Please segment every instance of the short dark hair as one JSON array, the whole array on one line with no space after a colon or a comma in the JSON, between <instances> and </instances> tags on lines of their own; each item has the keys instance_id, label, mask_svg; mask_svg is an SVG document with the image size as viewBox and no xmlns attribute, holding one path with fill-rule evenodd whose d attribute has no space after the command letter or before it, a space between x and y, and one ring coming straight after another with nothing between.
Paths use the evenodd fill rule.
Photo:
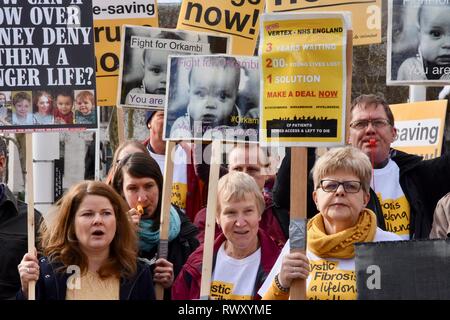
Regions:
<instances>
[{"instance_id":1,"label":"short dark hair","mask_svg":"<svg viewBox=\"0 0 450 320\"><path fill-rule=\"evenodd\" d=\"M353 110L358 106L365 108L369 106L375 105L375 107L382 106L387 116L388 120L392 127L393 125L394 127L394 117L389 105L383 96L379 94L362 94L354 99L351 106L350 113L352 114Z\"/></svg>"}]
</instances>

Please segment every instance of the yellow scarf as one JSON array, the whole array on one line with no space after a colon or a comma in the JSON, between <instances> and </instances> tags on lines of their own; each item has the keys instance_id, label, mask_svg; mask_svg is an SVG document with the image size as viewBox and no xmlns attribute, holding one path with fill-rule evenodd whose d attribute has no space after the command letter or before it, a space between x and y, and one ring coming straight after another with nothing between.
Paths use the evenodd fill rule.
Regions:
<instances>
[{"instance_id":1,"label":"yellow scarf","mask_svg":"<svg viewBox=\"0 0 450 320\"><path fill-rule=\"evenodd\" d=\"M344 259L353 258L355 254L354 243L365 242L372 242L375 235L377 226L375 213L368 209L364 209L360 214L355 226L334 234L328 235L325 231L323 217L321 213L318 214L308 222L307 231L307 243L308 249L316 255L322 258L340 258Z\"/></svg>"}]
</instances>

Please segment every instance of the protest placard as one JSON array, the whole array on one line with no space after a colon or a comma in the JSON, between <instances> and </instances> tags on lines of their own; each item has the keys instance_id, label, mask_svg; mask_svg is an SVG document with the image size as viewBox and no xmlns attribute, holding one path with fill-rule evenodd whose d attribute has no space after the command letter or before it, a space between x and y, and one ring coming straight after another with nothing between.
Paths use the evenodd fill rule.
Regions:
<instances>
[{"instance_id":1,"label":"protest placard","mask_svg":"<svg viewBox=\"0 0 450 320\"><path fill-rule=\"evenodd\" d=\"M447 100L437 100L435 101L428 101L400 104L391 104L390 107L394 115L395 123L395 127L397 131L396 140L390 145L394 148L411 154L415 154L424 157L424 159L430 159L438 157L441 155L447 107Z\"/></svg>"},{"instance_id":2,"label":"protest placard","mask_svg":"<svg viewBox=\"0 0 450 320\"><path fill-rule=\"evenodd\" d=\"M265 14L262 18L262 37L260 45L261 69L261 103L260 140L262 144L278 143L284 146L330 146L344 143L345 125L345 110L347 95L346 65L347 35L349 21L344 13L294 13L290 14Z\"/></svg>"},{"instance_id":3,"label":"protest placard","mask_svg":"<svg viewBox=\"0 0 450 320\"><path fill-rule=\"evenodd\" d=\"M121 35L122 25L138 25L143 26L158 27L158 13L156 0L110 0L106 1L98 0L93 0L94 34L96 61L97 99L98 106L111 106L116 105L117 99L117 88L119 76L120 55L121 45Z\"/></svg>"},{"instance_id":4,"label":"protest placard","mask_svg":"<svg viewBox=\"0 0 450 320\"><path fill-rule=\"evenodd\" d=\"M184 30L209 31L232 35L232 46L231 53L235 55L254 55L255 51L256 43L259 33L259 18L264 9L265 1L259 0L237 0L215 1L215 2L204 0L183 0L177 25L177 29Z\"/></svg>"},{"instance_id":5,"label":"protest placard","mask_svg":"<svg viewBox=\"0 0 450 320\"><path fill-rule=\"evenodd\" d=\"M0 96L4 97L4 103L0 100L0 131L9 132L56 131L92 128L97 126L95 90L95 64L92 21L92 0L64 0L41 3L33 1L1 0L0 12Z\"/></svg>"},{"instance_id":6,"label":"protest placard","mask_svg":"<svg viewBox=\"0 0 450 320\"><path fill-rule=\"evenodd\" d=\"M165 128L164 137L169 140L211 140L234 141L251 141L256 142L258 138L259 116L259 70L258 57L219 55L201 56L171 56L169 68L169 86L165 116Z\"/></svg>"},{"instance_id":7,"label":"protest placard","mask_svg":"<svg viewBox=\"0 0 450 320\"><path fill-rule=\"evenodd\" d=\"M450 1L432 0L425 1L419 0L391 0L388 6L388 29L387 70L386 82L390 85L444 85L450 83L450 25L448 17L450 16Z\"/></svg>"},{"instance_id":8,"label":"protest placard","mask_svg":"<svg viewBox=\"0 0 450 320\"><path fill-rule=\"evenodd\" d=\"M396 241L365 243L356 243L355 248L355 258L357 289L357 299L362 300L450 300L450 282L447 276L450 265L450 259L449 240L416 240L414 241Z\"/></svg>"},{"instance_id":9,"label":"protest placard","mask_svg":"<svg viewBox=\"0 0 450 320\"><path fill-rule=\"evenodd\" d=\"M137 26L124 26L122 45L121 64L117 101L117 105L143 108L164 109L167 76L167 59L169 55L192 54L208 54L227 53L229 49L229 36L215 35L199 32Z\"/></svg>"}]
</instances>

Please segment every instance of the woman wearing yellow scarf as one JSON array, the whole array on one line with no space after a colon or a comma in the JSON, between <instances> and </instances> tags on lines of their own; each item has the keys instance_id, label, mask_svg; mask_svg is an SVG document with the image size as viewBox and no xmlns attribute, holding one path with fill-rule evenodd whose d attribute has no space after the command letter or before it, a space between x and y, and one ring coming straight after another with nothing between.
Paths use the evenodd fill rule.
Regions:
<instances>
[{"instance_id":1,"label":"woman wearing yellow scarf","mask_svg":"<svg viewBox=\"0 0 450 320\"><path fill-rule=\"evenodd\" d=\"M312 171L315 189L312 196L320 212L307 223L307 249L306 256L300 253L289 253L289 240L285 246L277 261L259 292L263 299L274 300L289 299L289 288L293 279L307 279L307 299L324 299L341 300L356 299L355 253L354 248L354 243L402 240L398 235L384 231L377 227L375 214L365 207L370 198L369 189L372 170L371 164L367 156L358 149L350 147L332 149L318 159Z\"/></svg>"}]
</instances>

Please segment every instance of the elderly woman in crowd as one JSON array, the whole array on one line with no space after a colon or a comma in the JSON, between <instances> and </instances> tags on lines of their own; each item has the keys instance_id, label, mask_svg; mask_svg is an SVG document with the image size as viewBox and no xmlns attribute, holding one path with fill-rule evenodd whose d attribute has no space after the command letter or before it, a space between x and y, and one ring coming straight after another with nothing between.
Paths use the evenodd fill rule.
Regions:
<instances>
[{"instance_id":1,"label":"elderly woman in crowd","mask_svg":"<svg viewBox=\"0 0 450 320\"><path fill-rule=\"evenodd\" d=\"M356 299L355 252L354 243L402 240L399 236L392 233L386 232L377 227L375 214L365 207L369 199L369 190L372 168L368 157L361 151L353 147L333 148L318 159L312 171L314 183L313 197L319 211L307 224L307 251L306 256L300 253L289 253L289 240L285 245L275 265L259 293L266 299L288 299L290 286L294 279L307 279L307 299Z\"/></svg>"},{"instance_id":2,"label":"elderly woman in crowd","mask_svg":"<svg viewBox=\"0 0 450 320\"><path fill-rule=\"evenodd\" d=\"M258 299L257 292L271 269L279 253L279 247L258 227L265 204L263 196L260 188L252 177L242 172L230 172L221 178L218 183L216 221L220 226L223 233L218 236L214 243L214 262L210 295L211 299L240 300ZM175 299L198 299L200 294L203 251L203 244L191 255L174 283L171 296Z\"/></svg>"},{"instance_id":3,"label":"elderly woman in crowd","mask_svg":"<svg viewBox=\"0 0 450 320\"><path fill-rule=\"evenodd\" d=\"M58 203L57 208L50 220L48 228L44 228L42 245L45 257L38 259L35 254L26 253L18 267L22 288L17 297L23 299L28 299L28 289L30 281L37 281L36 294L38 300L118 300L155 299L153 283L149 265L137 259L137 244L136 233L126 214L126 205L119 195L110 187L102 182L90 181L83 181L73 186Z\"/></svg>"}]
</instances>

